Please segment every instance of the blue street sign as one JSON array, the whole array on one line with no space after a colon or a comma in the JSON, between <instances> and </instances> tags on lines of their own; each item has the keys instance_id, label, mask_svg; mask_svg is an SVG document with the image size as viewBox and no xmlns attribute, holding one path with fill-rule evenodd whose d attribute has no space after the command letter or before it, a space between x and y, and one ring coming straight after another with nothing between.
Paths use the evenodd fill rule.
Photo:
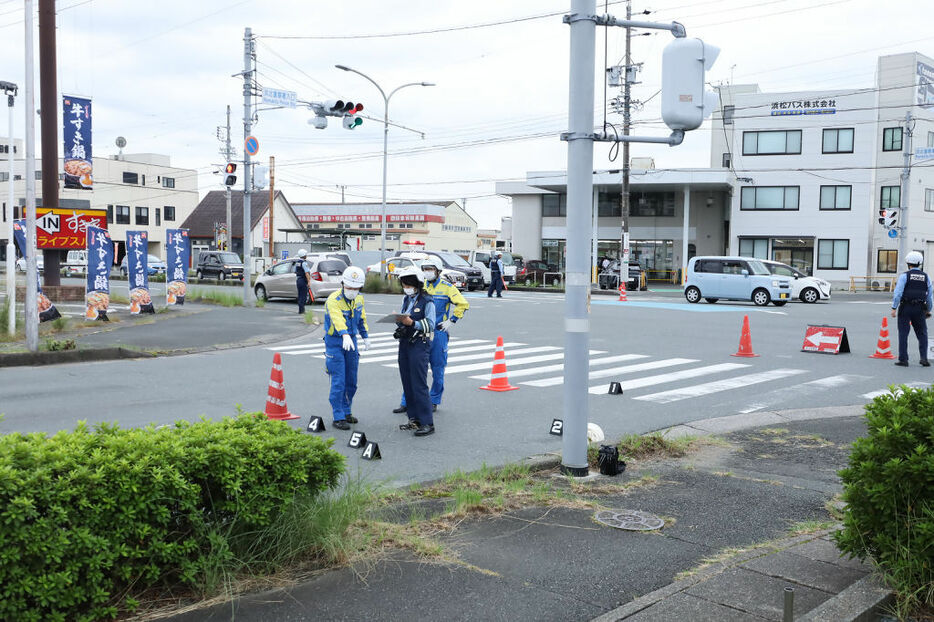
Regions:
<instances>
[{"instance_id":1,"label":"blue street sign","mask_svg":"<svg viewBox=\"0 0 934 622\"><path fill-rule=\"evenodd\" d=\"M289 255L289 251L287 250L282 250L281 253L281 259L283 260L287 259Z\"/></svg>"},{"instance_id":2,"label":"blue street sign","mask_svg":"<svg viewBox=\"0 0 934 622\"><path fill-rule=\"evenodd\" d=\"M889 229L888 233L888 237L893 238L897 238L898 236L898 231L895 229Z\"/></svg>"},{"instance_id":3,"label":"blue street sign","mask_svg":"<svg viewBox=\"0 0 934 622\"><path fill-rule=\"evenodd\" d=\"M259 148L259 146L257 138L253 136L248 136L245 140L244 144L246 152L251 156L257 155Z\"/></svg>"}]
</instances>

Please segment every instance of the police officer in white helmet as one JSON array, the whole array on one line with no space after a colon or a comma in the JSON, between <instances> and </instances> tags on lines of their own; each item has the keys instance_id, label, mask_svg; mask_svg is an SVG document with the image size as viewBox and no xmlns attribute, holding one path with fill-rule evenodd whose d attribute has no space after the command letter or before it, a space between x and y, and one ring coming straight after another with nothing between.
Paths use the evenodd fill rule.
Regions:
<instances>
[{"instance_id":1,"label":"police officer in white helmet","mask_svg":"<svg viewBox=\"0 0 934 622\"><path fill-rule=\"evenodd\" d=\"M906 261L909 269L899 276L893 297L891 316L897 317L898 337L898 360L894 365L908 367L908 357L907 348L909 327L913 328L919 342L920 364L925 367L931 366L927 358L928 340L926 321L934 307L934 292L930 278L920 267L923 261L923 255L917 251L912 251L907 254Z\"/></svg>"},{"instance_id":2,"label":"police officer in white helmet","mask_svg":"<svg viewBox=\"0 0 934 622\"><path fill-rule=\"evenodd\" d=\"M294 267L296 278L298 309L298 313L304 315L305 311L305 306L309 299L309 282L311 278L311 266L306 259L307 255L307 250L302 248L298 250L297 254L299 261L295 262Z\"/></svg>"},{"instance_id":3,"label":"police officer in white helmet","mask_svg":"<svg viewBox=\"0 0 934 622\"><path fill-rule=\"evenodd\" d=\"M352 424L358 423L358 419L352 415L352 402L357 389L357 376L359 364L359 350L367 350L370 344L363 296L361 290L365 283L365 273L358 266L350 266L344 270L341 282L343 287L329 295L325 303L324 333L326 368L330 381L329 401L332 408L334 429L349 430ZM362 338L362 343L357 341L358 336Z\"/></svg>"}]
</instances>

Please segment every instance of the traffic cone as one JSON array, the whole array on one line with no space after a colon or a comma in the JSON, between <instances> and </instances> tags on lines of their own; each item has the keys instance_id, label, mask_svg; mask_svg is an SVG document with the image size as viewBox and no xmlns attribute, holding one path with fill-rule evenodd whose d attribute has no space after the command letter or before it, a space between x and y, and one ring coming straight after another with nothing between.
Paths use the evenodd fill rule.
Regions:
<instances>
[{"instance_id":1,"label":"traffic cone","mask_svg":"<svg viewBox=\"0 0 934 622\"><path fill-rule=\"evenodd\" d=\"M626 287L625 283L621 283L619 289L619 296L618 301L628 301Z\"/></svg>"},{"instance_id":2,"label":"traffic cone","mask_svg":"<svg viewBox=\"0 0 934 622\"><path fill-rule=\"evenodd\" d=\"M299 419L299 417L289 412L287 408L282 367L281 364L281 356L277 351L274 356L268 390L268 394L265 409L265 413L268 419L273 420L288 420Z\"/></svg>"},{"instance_id":3,"label":"traffic cone","mask_svg":"<svg viewBox=\"0 0 934 622\"><path fill-rule=\"evenodd\" d=\"M743 324L738 352L731 356L744 357L755 357L760 356L753 352L751 344L751 337L748 318L748 314L744 316Z\"/></svg>"},{"instance_id":4,"label":"traffic cone","mask_svg":"<svg viewBox=\"0 0 934 622\"><path fill-rule=\"evenodd\" d=\"M868 358L887 359L893 359L897 357L892 353L889 338L887 317L883 316L882 323L875 353Z\"/></svg>"},{"instance_id":5,"label":"traffic cone","mask_svg":"<svg viewBox=\"0 0 934 622\"><path fill-rule=\"evenodd\" d=\"M502 336L498 336L490 383L488 385L480 387L482 390L486 390L498 392L516 390L520 387L511 386L508 381L505 361L504 344Z\"/></svg>"}]
</instances>

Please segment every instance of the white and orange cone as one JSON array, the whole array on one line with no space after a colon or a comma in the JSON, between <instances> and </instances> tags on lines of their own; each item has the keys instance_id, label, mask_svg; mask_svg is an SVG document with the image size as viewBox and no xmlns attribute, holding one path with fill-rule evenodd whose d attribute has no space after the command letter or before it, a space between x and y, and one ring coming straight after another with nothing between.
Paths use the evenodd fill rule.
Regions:
<instances>
[{"instance_id":1,"label":"white and orange cone","mask_svg":"<svg viewBox=\"0 0 934 622\"><path fill-rule=\"evenodd\" d=\"M626 286L624 282L621 282L618 290L619 292L619 296L618 301L628 301L627 294Z\"/></svg>"},{"instance_id":2,"label":"white and orange cone","mask_svg":"<svg viewBox=\"0 0 934 622\"><path fill-rule=\"evenodd\" d=\"M281 362L281 356L277 351L274 356L268 390L268 394L265 407L265 413L268 419L273 420L290 420L299 419L299 417L289 412L287 408L282 367Z\"/></svg>"},{"instance_id":3,"label":"white and orange cone","mask_svg":"<svg viewBox=\"0 0 934 622\"><path fill-rule=\"evenodd\" d=\"M868 358L887 359L892 359L896 358L892 352L889 338L888 325L888 319L883 315L882 323L875 353Z\"/></svg>"},{"instance_id":4,"label":"white and orange cone","mask_svg":"<svg viewBox=\"0 0 934 622\"><path fill-rule=\"evenodd\" d=\"M505 360L504 343L502 336L498 336L492 372L490 381L488 385L480 387L480 389L498 392L517 390L519 387L509 385Z\"/></svg>"}]
</instances>

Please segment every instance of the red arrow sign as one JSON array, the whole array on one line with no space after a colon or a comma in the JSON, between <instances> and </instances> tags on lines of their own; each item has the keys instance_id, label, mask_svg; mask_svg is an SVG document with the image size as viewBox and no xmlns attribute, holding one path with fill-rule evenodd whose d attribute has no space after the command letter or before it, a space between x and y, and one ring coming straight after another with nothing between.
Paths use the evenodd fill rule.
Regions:
<instances>
[{"instance_id":1,"label":"red arrow sign","mask_svg":"<svg viewBox=\"0 0 934 622\"><path fill-rule=\"evenodd\" d=\"M834 354L850 351L845 327L817 326L808 326L806 330L802 351L809 352L816 352Z\"/></svg>"}]
</instances>

